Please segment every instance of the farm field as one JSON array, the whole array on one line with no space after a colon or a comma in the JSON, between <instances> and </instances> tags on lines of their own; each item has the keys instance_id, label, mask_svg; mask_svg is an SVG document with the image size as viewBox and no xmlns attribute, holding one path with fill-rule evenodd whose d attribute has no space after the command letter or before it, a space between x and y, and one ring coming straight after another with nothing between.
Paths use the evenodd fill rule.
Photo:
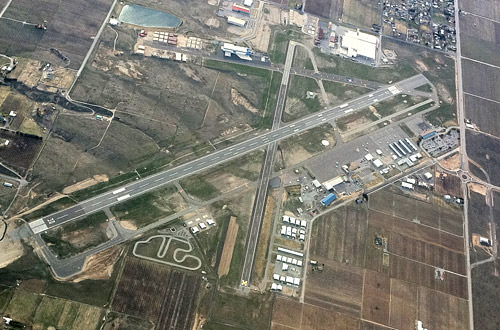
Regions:
<instances>
[{"instance_id":1,"label":"farm field","mask_svg":"<svg viewBox=\"0 0 500 330\"><path fill-rule=\"evenodd\" d=\"M257 293L251 293L247 296L241 296L233 294L218 292L214 302L213 308L210 315L209 324L226 324L234 327L238 327L250 329L261 330L268 329L270 324L272 308L272 295L267 292L263 294ZM219 329L216 325L213 329Z\"/></svg>"},{"instance_id":2,"label":"farm field","mask_svg":"<svg viewBox=\"0 0 500 330\"><path fill-rule=\"evenodd\" d=\"M487 173L492 184L496 185L500 185L500 176L499 172L500 168L500 141L493 137L477 132L473 132L468 129L466 133L467 145L467 155L480 166ZM471 167L473 174L478 175L481 179L484 175L482 172Z\"/></svg>"},{"instance_id":3,"label":"farm field","mask_svg":"<svg viewBox=\"0 0 500 330\"><path fill-rule=\"evenodd\" d=\"M462 56L470 58L498 66L500 64L500 60L497 54L500 52L500 47L499 43L500 39L500 23L498 23L475 16L471 15L466 15L460 18L460 33L462 45Z\"/></svg>"},{"instance_id":4,"label":"farm field","mask_svg":"<svg viewBox=\"0 0 500 330\"><path fill-rule=\"evenodd\" d=\"M0 23L3 31L9 31L13 33L4 33L0 38L0 48L5 49L7 54L18 56L23 55L32 56L37 59L69 65L70 68L78 69L87 51L92 43L92 38L97 32L111 5L112 1L108 0L97 0L87 1L73 0L61 2L20 0L12 2L4 14L4 17L11 18L16 20L29 22L33 24L40 24L47 20L47 30L38 30L32 25L24 25L19 22L4 20ZM61 61L54 53L49 51L50 47L56 49L70 59L66 62Z\"/></svg>"},{"instance_id":5,"label":"farm field","mask_svg":"<svg viewBox=\"0 0 500 330\"><path fill-rule=\"evenodd\" d=\"M194 320L193 317L197 304L201 280L199 276L169 269L153 263L129 257L126 262L112 305L114 311L148 319L155 323L158 328L169 328L176 325L176 329L191 329Z\"/></svg>"},{"instance_id":6,"label":"farm field","mask_svg":"<svg viewBox=\"0 0 500 330\"><path fill-rule=\"evenodd\" d=\"M467 1L460 2L460 8L465 11L469 12L495 20L500 20L500 8L495 0L469 0Z\"/></svg>"},{"instance_id":7,"label":"farm field","mask_svg":"<svg viewBox=\"0 0 500 330\"><path fill-rule=\"evenodd\" d=\"M316 219L312 227L309 258L322 266L321 271L308 266L303 309L309 306L348 318L358 322L352 329L382 329L386 326L402 329L413 328L416 319L424 321L424 325L438 329L467 329L467 293L466 262L461 228L463 220L459 209L452 206L440 204L441 198L436 198L431 194L427 201L414 198L394 186L369 194L369 203L342 206ZM279 310L286 310L278 299L274 308L272 329L317 329L304 324L304 314L301 323L292 319L288 321ZM432 307L438 304L443 309L443 313L432 313Z\"/></svg>"},{"instance_id":8,"label":"farm field","mask_svg":"<svg viewBox=\"0 0 500 330\"><path fill-rule=\"evenodd\" d=\"M331 19L332 21L336 21L342 17L344 2L349 0L311 0L307 2L306 1L306 5L304 9L305 12Z\"/></svg>"},{"instance_id":9,"label":"farm field","mask_svg":"<svg viewBox=\"0 0 500 330\"><path fill-rule=\"evenodd\" d=\"M498 110L498 104L494 102L472 95L467 94L464 95L465 109L468 118L470 118L471 122L478 126L481 131L495 136L500 138L500 128L498 124L500 120L500 113Z\"/></svg>"},{"instance_id":10,"label":"farm field","mask_svg":"<svg viewBox=\"0 0 500 330\"><path fill-rule=\"evenodd\" d=\"M463 81L464 93L473 94L482 97L490 99L494 101L500 102L500 69L466 59L462 59L463 75L469 78Z\"/></svg>"},{"instance_id":11,"label":"farm field","mask_svg":"<svg viewBox=\"0 0 500 330\"><path fill-rule=\"evenodd\" d=\"M346 23L352 24L356 26L363 27L371 29L372 24L380 24L380 3L375 1L365 0L343 0L344 4L342 14L342 21Z\"/></svg>"}]
</instances>

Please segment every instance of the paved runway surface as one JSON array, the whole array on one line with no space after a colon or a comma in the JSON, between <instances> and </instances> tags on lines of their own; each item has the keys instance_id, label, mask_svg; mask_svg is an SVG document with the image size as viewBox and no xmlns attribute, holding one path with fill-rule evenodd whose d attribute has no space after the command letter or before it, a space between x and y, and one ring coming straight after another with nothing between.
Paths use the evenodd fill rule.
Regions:
<instances>
[{"instance_id":1,"label":"paved runway surface","mask_svg":"<svg viewBox=\"0 0 500 330\"><path fill-rule=\"evenodd\" d=\"M106 208L163 186L171 182L220 164L271 144L302 132L350 113L364 108L370 105L391 97L397 94L406 92L429 82L423 75L417 75L400 82L377 90L338 106L332 107L290 123L274 131L270 131L251 138L227 148L219 150L205 156L168 170L163 171L128 184L118 189L101 194L76 205L29 223L34 233L40 233L57 226L80 217L97 212Z\"/></svg>"}]
</instances>

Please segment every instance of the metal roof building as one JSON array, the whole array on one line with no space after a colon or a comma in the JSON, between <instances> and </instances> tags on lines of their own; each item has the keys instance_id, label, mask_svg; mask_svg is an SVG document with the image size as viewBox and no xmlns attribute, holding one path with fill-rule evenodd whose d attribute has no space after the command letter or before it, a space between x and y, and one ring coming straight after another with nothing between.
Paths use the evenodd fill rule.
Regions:
<instances>
[{"instance_id":1,"label":"metal roof building","mask_svg":"<svg viewBox=\"0 0 500 330\"><path fill-rule=\"evenodd\" d=\"M347 56L352 57L362 56L374 60L376 57L376 53L379 41L377 37L373 35L361 32L359 30L355 31L348 31L344 34L342 38L341 47L347 50Z\"/></svg>"}]
</instances>

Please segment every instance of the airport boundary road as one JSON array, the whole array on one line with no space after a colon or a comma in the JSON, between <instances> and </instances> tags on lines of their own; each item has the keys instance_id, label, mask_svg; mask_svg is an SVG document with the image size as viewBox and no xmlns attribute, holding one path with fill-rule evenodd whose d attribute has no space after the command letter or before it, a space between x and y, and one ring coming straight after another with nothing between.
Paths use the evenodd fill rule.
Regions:
<instances>
[{"instance_id":1,"label":"airport boundary road","mask_svg":"<svg viewBox=\"0 0 500 330\"><path fill-rule=\"evenodd\" d=\"M370 105L408 91L429 82L424 76L420 74L364 95L341 105L330 107L320 112L315 113L285 125L276 130L257 135L234 145L214 152L171 169L165 170L144 178L140 179L114 190L106 192L81 202L76 205L31 222L30 227L35 234L40 233L86 215L94 213L124 201L138 196L190 175L210 168L261 148L275 142L282 140L343 116L364 108Z\"/></svg>"}]
</instances>

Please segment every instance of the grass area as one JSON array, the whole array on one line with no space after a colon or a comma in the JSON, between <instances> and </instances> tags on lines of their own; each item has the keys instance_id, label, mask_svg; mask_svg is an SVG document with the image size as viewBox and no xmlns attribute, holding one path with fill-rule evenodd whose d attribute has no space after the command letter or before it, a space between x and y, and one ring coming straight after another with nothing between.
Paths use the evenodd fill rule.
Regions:
<instances>
[{"instance_id":1,"label":"grass area","mask_svg":"<svg viewBox=\"0 0 500 330\"><path fill-rule=\"evenodd\" d=\"M200 233L197 237L209 263L216 265L215 259L220 257L224 243L224 236L226 231L230 216L236 216L239 228L234 248L229 272L227 275L220 278L220 286L228 287L237 286L240 284L242 265L244 260L245 246L249 221L253 205L253 201L255 193L255 189L251 189L228 200L218 201L210 205L210 211L216 221L217 226L209 230L205 233Z\"/></svg>"},{"instance_id":2,"label":"grass area","mask_svg":"<svg viewBox=\"0 0 500 330\"><path fill-rule=\"evenodd\" d=\"M272 72L270 83L266 93L265 110L264 114L260 122L251 125L255 128L259 128L263 129L272 127L272 123L276 107L277 100L282 78L282 73L278 72Z\"/></svg>"},{"instance_id":3,"label":"grass area","mask_svg":"<svg viewBox=\"0 0 500 330\"><path fill-rule=\"evenodd\" d=\"M456 104L454 103L452 104L442 103L439 108L426 114L425 117L429 122L436 126L445 126L445 123L452 121L452 122L456 122Z\"/></svg>"},{"instance_id":4,"label":"grass area","mask_svg":"<svg viewBox=\"0 0 500 330\"><path fill-rule=\"evenodd\" d=\"M402 61L394 66L377 68L362 64L357 63L339 56L334 56L323 54L316 47L314 51L317 61L319 70L321 71L363 79L385 83L391 81L395 82L415 75L417 71L412 65L405 61Z\"/></svg>"},{"instance_id":5,"label":"grass area","mask_svg":"<svg viewBox=\"0 0 500 330\"><path fill-rule=\"evenodd\" d=\"M416 90L424 92L429 92L430 94L433 90L432 86L430 84L427 84L420 86L414 89Z\"/></svg>"},{"instance_id":6,"label":"grass area","mask_svg":"<svg viewBox=\"0 0 500 330\"><path fill-rule=\"evenodd\" d=\"M302 47L296 47L293 62L292 67L303 69L313 70L314 68L311 58L309 56L308 52Z\"/></svg>"},{"instance_id":7,"label":"grass area","mask_svg":"<svg viewBox=\"0 0 500 330\"><path fill-rule=\"evenodd\" d=\"M13 296L14 290L9 288L5 288L7 289L2 289L2 291L0 291L0 313L3 313L5 309L8 305L10 301Z\"/></svg>"},{"instance_id":8,"label":"grass area","mask_svg":"<svg viewBox=\"0 0 500 330\"><path fill-rule=\"evenodd\" d=\"M280 146L284 152L291 152L296 146L304 148L308 152L312 154L323 151L325 148L321 143L322 140L330 138L333 134L333 127L329 124L323 124L323 125L310 129L300 134L291 137L280 142Z\"/></svg>"},{"instance_id":9,"label":"grass area","mask_svg":"<svg viewBox=\"0 0 500 330\"><path fill-rule=\"evenodd\" d=\"M72 199L78 201L82 201L92 197L110 190L114 188L133 181L138 178L137 173L135 172L129 172L131 173L126 173L112 178L105 182L101 182L97 184L87 188L80 190L76 191L70 195Z\"/></svg>"},{"instance_id":10,"label":"grass area","mask_svg":"<svg viewBox=\"0 0 500 330\"><path fill-rule=\"evenodd\" d=\"M154 222L163 217L165 217L175 213L177 205L171 199L177 190L175 186L171 185L158 190L147 193L114 206L111 209L112 212L118 219L132 221L138 228L143 227Z\"/></svg>"},{"instance_id":11,"label":"grass area","mask_svg":"<svg viewBox=\"0 0 500 330\"><path fill-rule=\"evenodd\" d=\"M412 106L425 100L425 98L418 96L414 96L404 95L398 94L398 95L372 105L377 109L377 111L382 117L386 117L399 111Z\"/></svg>"},{"instance_id":12,"label":"grass area","mask_svg":"<svg viewBox=\"0 0 500 330\"><path fill-rule=\"evenodd\" d=\"M31 323L36 309L41 299L38 295L23 290L17 289L14 294L6 309L6 314L8 314L15 317L15 320L24 323Z\"/></svg>"},{"instance_id":13,"label":"grass area","mask_svg":"<svg viewBox=\"0 0 500 330\"><path fill-rule=\"evenodd\" d=\"M246 65L221 61L210 59L203 61L203 66L213 69L221 70L223 71L236 72L240 74L246 74L255 76L259 76L264 78L269 79L272 71L262 68L257 68L253 66Z\"/></svg>"},{"instance_id":14,"label":"grass area","mask_svg":"<svg viewBox=\"0 0 500 330\"><path fill-rule=\"evenodd\" d=\"M219 190L213 185L204 179L203 175L196 175L183 179L180 183L184 190L190 195L194 197L198 198L202 200L207 200L211 199L215 197L219 194Z\"/></svg>"},{"instance_id":15,"label":"grass area","mask_svg":"<svg viewBox=\"0 0 500 330\"><path fill-rule=\"evenodd\" d=\"M330 101L333 104L340 104L344 102L368 93L372 90L370 89L357 86L353 86L348 84L329 81L323 81L323 85L327 93L331 94Z\"/></svg>"},{"instance_id":16,"label":"grass area","mask_svg":"<svg viewBox=\"0 0 500 330\"><path fill-rule=\"evenodd\" d=\"M402 130L411 138L413 138L415 135L413 131L404 123L402 123L399 125Z\"/></svg>"},{"instance_id":17,"label":"grass area","mask_svg":"<svg viewBox=\"0 0 500 330\"><path fill-rule=\"evenodd\" d=\"M284 31L275 29L272 33L271 42L269 43L270 47L268 51L269 57L272 63L280 63L284 64L286 59L286 55L288 44L290 40L301 41L303 37L303 35L297 27L296 29L289 29Z\"/></svg>"},{"instance_id":18,"label":"grass area","mask_svg":"<svg viewBox=\"0 0 500 330\"><path fill-rule=\"evenodd\" d=\"M267 292L265 294L251 293L247 296L240 296L233 294L219 292L215 300L215 303L213 307L211 321L232 325L239 328L252 329L257 330L269 328L271 319L272 301L272 295Z\"/></svg>"},{"instance_id":19,"label":"grass area","mask_svg":"<svg viewBox=\"0 0 500 330\"><path fill-rule=\"evenodd\" d=\"M106 215L102 210L100 212L90 215L82 219L64 224L64 225L41 234L42 238L48 245L51 250L61 258L65 258L82 252L90 248L98 245L106 241L108 238L101 225L109 221ZM81 238L82 234L86 237L82 240ZM78 243L74 243L73 239L76 239Z\"/></svg>"},{"instance_id":20,"label":"grass area","mask_svg":"<svg viewBox=\"0 0 500 330\"><path fill-rule=\"evenodd\" d=\"M321 104L320 100L321 96L319 87L316 81L311 78L293 75L289 86L287 98L286 110L283 116L283 121L288 122L318 111L321 109ZM318 93L314 98L306 98L308 92Z\"/></svg>"},{"instance_id":21,"label":"grass area","mask_svg":"<svg viewBox=\"0 0 500 330\"><path fill-rule=\"evenodd\" d=\"M252 281L259 285L262 280L264 276L267 263L268 259L268 250L274 221L276 213L276 206L279 195L280 189L276 189L271 193L269 194L260 234L259 237L259 242L257 248L257 252L255 262L255 270L254 275Z\"/></svg>"},{"instance_id":22,"label":"grass area","mask_svg":"<svg viewBox=\"0 0 500 330\"><path fill-rule=\"evenodd\" d=\"M65 304L65 300L44 296L37 310L35 317L35 322L44 326L44 328L51 326L56 327L60 318L61 318Z\"/></svg>"},{"instance_id":23,"label":"grass area","mask_svg":"<svg viewBox=\"0 0 500 330\"><path fill-rule=\"evenodd\" d=\"M245 74L263 78L267 81L267 85L263 87L259 102L264 110L262 116L255 118L250 124L255 128L270 128L272 125L273 114L276 107L277 98L282 78L282 73L269 70L262 68L258 68L242 64L224 62L211 59L204 61L204 66L210 68L225 71L234 72L240 74Z\"/></svg>"},{"instance_id":24,"label":"grass area","mask_svg":"<svg viewBox=\"0 0 500 330\"><path fill-rule=\"evenodd\" d=\"M0 269L0 284L8 286L15 286L18 280L23 281L31 279L36 279L41 280L47 283L45 291L46 294L93 305L102 306L108 302L118 271L116 266L110 278L106 280L85 280L77 283L71 282L60 282L53 279L48 266L39 259L32 250L27 249L22 257L6 267Z\"/></svg>"},{"instance_id":25,"label":"grass area","mask_svg":"<svg viewBox=\"0 0 500 330\"><path fill-rule=\"evenodd\" d=\"M76 202L72 199L68 197L64 197L62 198L57 200L45 206L26 215L22 217L28 221L37 219L42 217L53 213L63 209L67 208L76 204Z\"/></svg>"}]
</instances>

